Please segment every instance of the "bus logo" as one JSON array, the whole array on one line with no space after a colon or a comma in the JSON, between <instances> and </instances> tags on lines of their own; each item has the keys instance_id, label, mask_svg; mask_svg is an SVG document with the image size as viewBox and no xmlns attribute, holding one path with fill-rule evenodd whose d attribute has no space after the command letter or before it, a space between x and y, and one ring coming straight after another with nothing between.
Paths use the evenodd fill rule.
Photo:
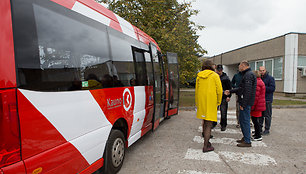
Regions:
<instances>
[{"instance_id":1,"label":"bus logo","mask_svg":"<svg viewBox=\"0 0 306 174\"><path fill-rule=\"evenodd\" d=\"M131 108L132 102L132 96L130 90L127 88L126 88L123 93L123 106L126 111L127 111Z\"/></svg>"}]
</instances>

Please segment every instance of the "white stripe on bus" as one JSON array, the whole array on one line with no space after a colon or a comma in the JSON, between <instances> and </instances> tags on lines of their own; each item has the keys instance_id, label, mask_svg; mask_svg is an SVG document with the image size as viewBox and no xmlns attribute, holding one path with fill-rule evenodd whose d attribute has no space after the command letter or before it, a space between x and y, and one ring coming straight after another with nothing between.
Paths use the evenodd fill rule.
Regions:
<instances>
[{"instance_id":1,"label":"white stripe on bus","mask_svg":"<svg viewBox=\"0 0 306 174\"><path fill-rule=\"evenodd\" d=\"M104 24L107 26L109 26L111 21L112 20L102 14L92 9L81 3L77 2L76 2L73 7L72 10L81 14L92 19Z\"/></svg>"},{"instance_id":2,"label":"white stripe on bus","mask_svg":"<svg viewBox=\"0 0 306 174\"><path fill-rule=\"evenodd\" d=\"M20 91L36 108L41 113L42 113L67 141L71 142L85 158L89 164L91 164L102 157L97 155L104 151L105 145L98 143L106 142L112 127L111 123L108 121L100 107L89 91L59 92L39 92L19 89ZM90 154L94 153L98 154L93 158ZM95 139L99 139L100 140L92 141Z\"/></svg>"}]
</instances>

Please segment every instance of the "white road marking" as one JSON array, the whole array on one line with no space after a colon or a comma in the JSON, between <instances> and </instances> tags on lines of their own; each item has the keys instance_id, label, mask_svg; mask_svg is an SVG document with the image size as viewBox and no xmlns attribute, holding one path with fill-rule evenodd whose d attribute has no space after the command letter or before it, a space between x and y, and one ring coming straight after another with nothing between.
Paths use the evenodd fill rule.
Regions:
<instances>
[{"instance_id":1,"label":"white road marking","mask_svg":"<svg viewBox=\"0 0 306 174\"><path fill-rule=\"evenodd\" d=\"M236 139L230 138L214 138L210 139L210 141L211 143L222 144L230 145L235 146L237 145ZM252 147L267 147L267 146L264 142L260 141L252 141ZM193 140L195 142L202 144L204 143L204 138L199 136L195 136Z\"/></svg>"},{"instance_id":2,"label":"white road marking","mask_svg":"<svg viewBox=\"0 0 306 174\"><path fill-rule=\"evenodd\" d=\"M227 120L227 124L230 125L237 125L237 121L233 121Z\"/></svg>"},{"instance_id":3,"label":"white road marking","mask_svg":"<svg viewBox=\"0 0 306 174\"><path fill-rule=\"evenodd\" d=\"M235 161L233 162L240 162L245 164L261 166L272 165L277 165L275 159L267 155L260 154L254 153L242 153L232 152L222 151L217 153L213 151L205 153L203 153L201 149L193 149L189 148L184 158L185 159L198 160L205 161L222 162L219 155L225 156L224 157L227 162Z\"/></svg>"},{"instance_id":4,"label":"white road marking","mask_svg":"<svg viewBox=\"0 0 306 174\"><path fill-rule=\"evenodd\" d=\"M187 151L186 155L185 155L184 159L203 160L209 161L220 162L221 162L221 159L220 159L218 154L213 151L205 153L202 152L202 149L193 149L189 148Z\"/></svg>"},{"instance_id":5,"label":"white road marking","mask_svg":"<svg viewBox=\"0 0 306 174\"><path fill-rule=\"evenodd\" d=\"M229 111L228 109L227 114L230 115L235 115L236 117L236 111ZM221 114L220 110L219 109L217 113L220 114Z\"/></svg>"},{"instance_id":6,"label":"white road marking","mask_svg":"<svg viewBox=\"0 0 306 174\"><path fill-rule=\"evenodd\" d=\"M241 130L239 129L228 129L228 127L225 131L221 131L219 128L215 128L211 130L213 131L211 132L222 133L237 134L241 134ZM202 126L199 126L198 132L202 132Z\"/></svg>"},{"instance_id":7,"label":"white road marking","mask_svg":"<svg viewBox=\"0 0 306 174\"><path fill-rule=\"evenodd\" d=\"M228 113L227 118L228 119L235 119L236 121L236 115L229 115ZM221 118L221 115L219 114L218 113L217 117L220 121Z\"/></svg>"},{"instance_id":8,"label":"white road marking","mask_svg":"<svg viewBox=\"0 0 306 174\"><path fill-rule=\"evenodd\" d=\"M197 171L189 170L182 170L184 171L179 171L178 174L225 174L223 173L209 173Z\"/></svg>"},{"instance_id":9,"label":"white road marking","mask_svg":"<svg viewBox=\"0 0 306 174\"><path fill-rule=\"evenodd\" d=\"M266 155L251 153L245 153L227 152L219 152L220 155L224 156L227 162L231 161L235 161L240 162L245 164L258 165L275 165L277 164L274 158L270 157L271 156Z\"/></svg>"}]
</instances>

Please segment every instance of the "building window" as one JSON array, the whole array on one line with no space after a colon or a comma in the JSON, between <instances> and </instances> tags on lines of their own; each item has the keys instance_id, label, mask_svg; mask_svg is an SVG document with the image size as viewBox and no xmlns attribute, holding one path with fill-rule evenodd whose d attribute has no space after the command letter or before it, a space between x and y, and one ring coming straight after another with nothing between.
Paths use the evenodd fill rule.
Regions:
<instances>
[{"instance_id":1,"label":"building window","mask_svg":"<svg viewBox=\"0 0 306 174\"><path fill-rule=\"evenodd\" d=\"M270 73L269 74L275 78L275 80L282 80L283 70L283 58L281 57L279 58L269 59L257 61L251 61L249 62L251 70L258 70L260 66L265 66L266 70ZM304 61L306 67L306 55ZM302 59L301 63L303 61Z\"/></svg>"},{"instance_id":2,"label":"building window","mask_svg":"<svg viewBox=\"0 0 306 174\"><path fill-rule=\"evenodd\" d=\"M251 70L255 70L255 62L253 61L251 62L249 62L249 63Z\"/></svg>"},{"instance_id":3,"label":"building window","mask_svg":"<svg viewBox=\"0 0 306 174\"><path fill-rule=\"evenodd\" d=\"M282 76L283 72L282 73L283 69L283 58L277 58L273 59L274 63L273 66L274 64L273 68L273 72L272 76L276 79L274 80L282 80Z\"/></svg>"},{"instance_id":4,"label":"building window","mask_svg":"<svg viewBox=\"0 0 306 174\"><path fill-rule=\"evenodd\" d=\"M268 59L270 60L265 60L264 62L266 70L270 73L271 76L273 73L273 59Z\"/></svg>"},{"instance_id":5,"label":"building window","mask_svg":"<svg viewBox=\"0 0 306 174\"><path fill-rule=\"evenodd\" d=\"M306 56L298 56L298 67L306 67Z\"/></svg>"},{"instance_id":6,"label":"building window","mask_svg":"<svg viewBox=\"0 0 306 174\"><path fill-rule=\"evenodd\" d=\"M259 70L259 67L264 66L264 61L256 61L256 70Z\"/></svg>"}]
</instances>

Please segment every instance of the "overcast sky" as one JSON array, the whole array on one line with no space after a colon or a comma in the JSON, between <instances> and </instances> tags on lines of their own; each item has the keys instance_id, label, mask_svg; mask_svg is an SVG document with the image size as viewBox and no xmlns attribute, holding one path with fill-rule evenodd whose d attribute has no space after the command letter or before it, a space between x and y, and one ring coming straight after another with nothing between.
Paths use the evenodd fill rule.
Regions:
<instances>
[{"instance_id":1,"label":"overcast sky","mask_svg":"<svg viewBox=\"0 0 306 174\"><path fill-rule=\"evenodd\" d=\"M306 0L185 0L187 2L192 1L193 9L197 9L201 11L197 16L192 18L196 23L205 26L205 29L198 33L200 36L199 43L209 53L204 56L213 56L251 44L283 35L290 32L297 32L306 33ZM179 2L183 2L184 0L178 0Z\"/></svg>"}]
</instances>

